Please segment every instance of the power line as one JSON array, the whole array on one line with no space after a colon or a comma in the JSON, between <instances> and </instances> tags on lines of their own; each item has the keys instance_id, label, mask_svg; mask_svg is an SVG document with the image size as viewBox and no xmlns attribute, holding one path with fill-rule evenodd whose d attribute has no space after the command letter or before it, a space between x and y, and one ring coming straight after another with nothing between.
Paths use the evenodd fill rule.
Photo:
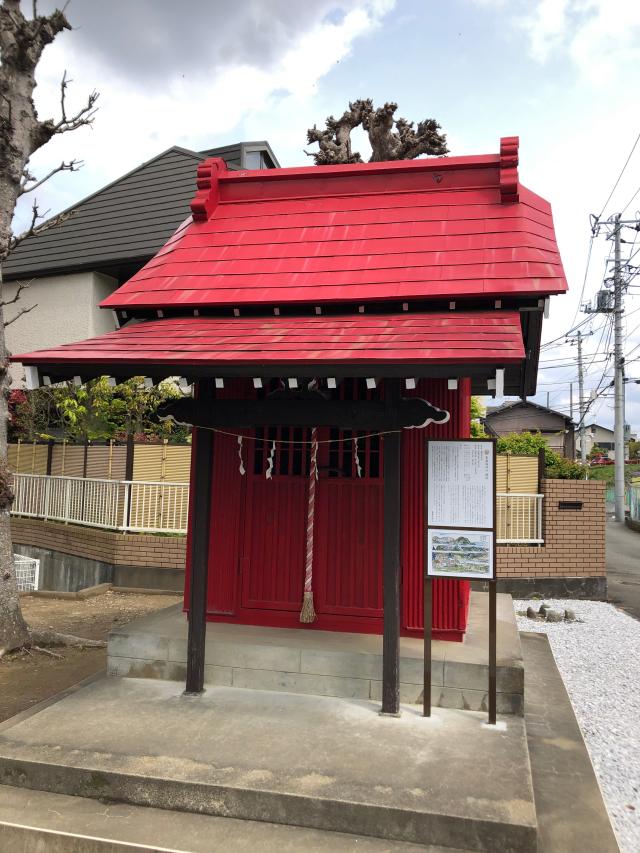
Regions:
<instances>
[{"instance_id":1,"label":"power line","mask_svg":"<svg viewBox=\"0 0 640 853\"><path fill-rule=\"evenodd\" d=\"M637 197L640 192L640 185L638 188L622 210L621 213L624 214L625 212L635 199Z\"/></svg>"},{"instance_id":2,"label":"power line","mask_svg":"<svg viewBox=\"0 0 640 853\"><path fill-rule=\"evenodd\" d=\"M634 152L637 145L640 140L640 130L634 142L629 154L611 191L597 218L598 222L600 220L620 181Z\"/></svg>"}]
</instances>

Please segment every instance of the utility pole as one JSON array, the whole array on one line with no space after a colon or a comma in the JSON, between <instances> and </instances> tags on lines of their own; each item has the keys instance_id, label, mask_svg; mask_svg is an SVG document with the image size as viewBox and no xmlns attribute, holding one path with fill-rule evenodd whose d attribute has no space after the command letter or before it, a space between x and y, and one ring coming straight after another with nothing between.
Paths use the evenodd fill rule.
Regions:
<instances>
[{"instance_id":1,"label":"utility pole","mask_svg":"<svg viewBox=\"0 0 640 853\"><path fill-rule=\"evenodd\" d=\"M579 330L577 333L578 369L579 399L579 417L580 415L579 425L581 460L582 464L586 464L587 458L586 442L585 423L586 412L585 408L584 391L584 377L582 351L582 335Z\"/></svg>"},{"instance_id":2,"label":"utility pole","mask_svg":"<svg viewBox=\"0 0 640 853\"><path fill-rule=\"evenodd\" d=\"M568 335L566 339L573 346L574 340L577 345L578 389L578 415L579 413L578 427L580 442L580 454L582 464L586 464L587 458L586 437L585 420L587 411L587 407L584 392L583 350L582 350L584 334L579 330L573 335ZM573 381L570 385L570 411L573 419ZM586 337L593 333L589 332Z\"/></svg>"},{"instance_id":3,"label":"utility pole","mask_svg":"<svg viewBox=\"0 0 640 853\"><path fill-rule=\"evenodd\" d=\"M624 435L625 413L624 367L622 322L624 309L623 304L623 285L621 263L621 233L620 214L614 217L614 228L613 232L614 244L614 400L614 448L615 452L614 469L615 499L615 521L625 523L625 468Z\"/></svg>"},{"instance_id":4,"label":"utility pole","mask_svg":"<svg viewBox=\"0 0 640 853\"><path fill-rule=\"evenodd\" d=\"M573 419L574 412L573 397L573 382L570 382L570 417L572 421Z\"/></svg>"},{"instance_id":5,"label":"utility pole","mask_svg":"<svg viewBox=\"0 0 640 853\"><path fill-rule=\"evenodd\" d=\"M630 258L623 264L621 257L622 228L627 227L640 233L640 218L622 220L621 214L615 214L604 222L600 222L598 217L592 217L592 235L597 236L602 228L606 228L607 238L614 240L613 308L610 299L610 292L604 289L598 293L595 308L589 303L582 309L586 313L614 313L614 414L614 445L615 457L614 464L615 520L624 524L625 516L625 389L623 342L623 316L624 312L623 295L626 287L625 276L631 273Z\"/></svg>"},{"instance_id":6,"label":"utility pole","mask_svg":"<svg viewBox=\"0 0 640 853\"><path fill-rule=\"evenodd\" d=\"M580 454L582 464L586 464L587 458L586 435L586 428L585 421L588 408L584 393L583 341L583 338L589 336L594 333L589 332L585 335L579 330L573 335L567 336L567 339L573 346L574 340L577 345L578 387L578 413L579 415L578 426L580 442ZM573 417L573 382L570 385L570 410Z\"/></svg>"}]
</instances>

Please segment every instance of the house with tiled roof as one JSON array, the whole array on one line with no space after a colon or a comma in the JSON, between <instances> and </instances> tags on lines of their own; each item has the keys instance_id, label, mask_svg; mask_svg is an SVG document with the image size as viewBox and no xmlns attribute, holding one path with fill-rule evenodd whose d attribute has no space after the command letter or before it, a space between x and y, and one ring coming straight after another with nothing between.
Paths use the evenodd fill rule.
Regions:
<instances>
[{"instance_id":1,"label":"house with tiled roof","mask_svg":"<svg viewBox=\"0 0 640 853\"><path fill-rule=\"evenodd\" d=\"M71 207L58 223L21 243L3 264L3 280L7 297L11 299L18 283L29 284L14 310L35 305L28 315L6 328L8 350L15 352L46 346L56 346L114 330L116 326L111 312L99 310L99 304L146 264L190 213L189 205L193 194L194 176L199 163L212 156L221 158L229 171L279 167L277 158L266 141L244 142L204 151L195 151L177 146L169 148ZM21 384L23 370L15 364L12 368L14 383Z\"/></svg>"},{"instance_id":2,"label":"house with tiled roof","mask_svg":"<svg viewBox=\"0 0 640 853\"><path fill-rule=\"evenodd\" d=\"M514 433L528 432L539 433L544 437L549 447L569 459L575 459L575 441L574 436L575 424L570 416L529 400L506 401L498 407L488 406L483 421L487 435L498 437Z\"/></svg>"}]
</instances>

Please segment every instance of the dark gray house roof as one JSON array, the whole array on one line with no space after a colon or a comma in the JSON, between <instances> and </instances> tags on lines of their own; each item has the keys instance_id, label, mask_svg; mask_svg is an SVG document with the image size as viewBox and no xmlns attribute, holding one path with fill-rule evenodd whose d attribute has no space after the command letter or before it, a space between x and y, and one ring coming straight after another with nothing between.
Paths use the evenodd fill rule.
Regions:
<instances>
[{"instance_id":1,"label":"dark gray house roof","mask_svg":"<svg viewBox=\"0 0 640 853\"><path fill-rule=\"evenodd\" d=\"M533 432L542 434L553 449L560 451L568 458L575 458L574 423L568 415L528 400L507 401L498 407L488 407L483 421L487 435L499 437L512 433Z\"/></svg>"},{"instance_id":2,"label":"dark gray house roof","mask_svg":"<svg viewBox=\"0 0 640 853\"><path fill-rule=\"evenodd\" d=\"M22 242L3 264L3 276L6 281L89 270L105 272L121 281L126 280L156 253L190 212L189 204L195 192L195 176L197 163L209 156L222 156L230 169L279 167L278 161L266 141L242 143L198 152L175 146L165 151L68 209L69 217L62 222Z\"/></svg>"},{"instance_id":3,"label":"dark gray house roof","mask_svg":"<svg viewBox=\"0 0 640 853\"><path fill-rule=\"evenodd\" d=\"M569 424L574 425L571 417L561 412L549 408L530 400L517 400L513 401L504 401L501 405L492 407L487 405L485 419L514 409L521 408L537 409L541 412L557 416L563 419Z\"/></svg>"}]
</instances>

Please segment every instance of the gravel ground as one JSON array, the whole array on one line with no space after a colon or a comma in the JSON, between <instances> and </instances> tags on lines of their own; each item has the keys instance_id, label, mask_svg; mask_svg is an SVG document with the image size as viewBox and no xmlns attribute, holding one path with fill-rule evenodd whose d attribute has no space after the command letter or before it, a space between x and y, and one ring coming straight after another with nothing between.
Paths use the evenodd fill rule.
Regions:
<instances>
[{"instance_id":1,"label":"gravel ground","mask_svg":"<svg viewBox=\"0 0 640 853\"><path fill-rule=\"evenodd\" d=\"M580 621L557 623L538 622L521 615L517 616L519 630L547 633L559 669L570 697L604 796L622 853L638 853L640 849L640 622L606 603L600 602L553 599L546 602L555 610L571 608ZM529 605L538 611L541 601L514 600L516 613L525 612Z\"/></svg>"}]
</instances>

